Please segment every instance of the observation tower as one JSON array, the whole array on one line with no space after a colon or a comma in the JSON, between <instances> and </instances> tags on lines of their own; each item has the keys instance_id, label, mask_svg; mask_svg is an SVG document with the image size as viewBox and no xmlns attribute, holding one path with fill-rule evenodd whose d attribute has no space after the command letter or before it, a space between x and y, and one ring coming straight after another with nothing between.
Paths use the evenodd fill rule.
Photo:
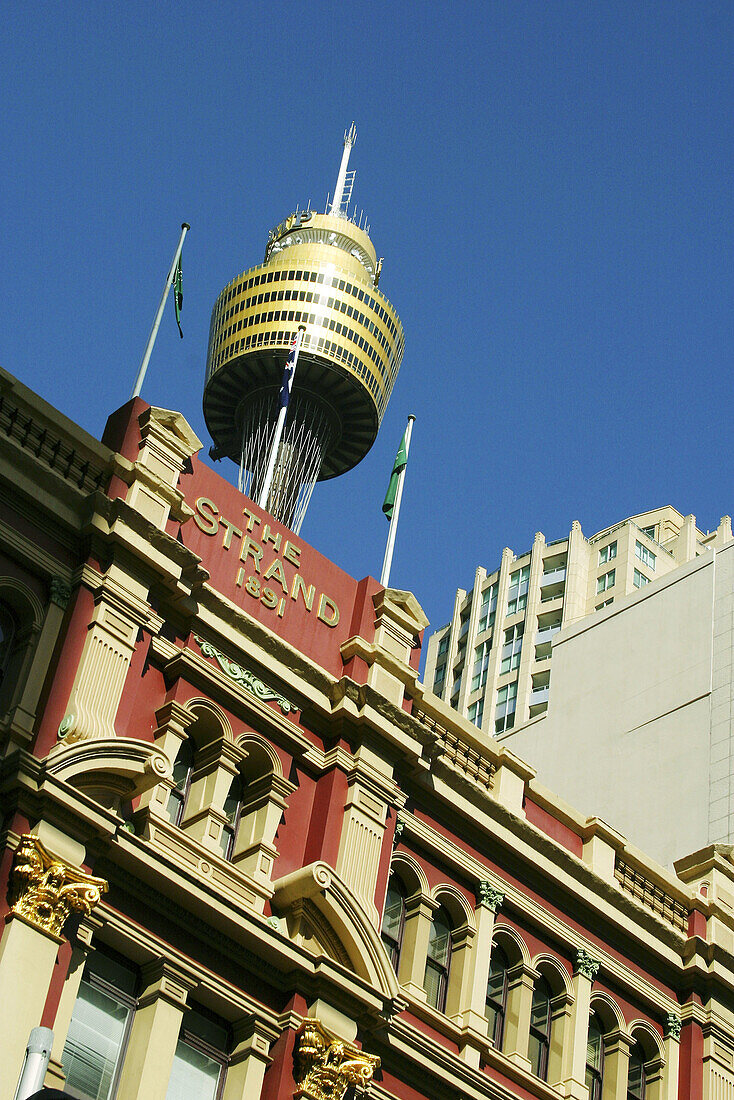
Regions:
<instances>
[{"instance_id":1,"label":"observation tower","mask_svg":"<svg viewBox=\"0 0 734 1100\"><path fill-rule=\"evenodd\" d=\"M351 469L366 455L374 441L400 367L404 344L403 328L394 307L378 289L382 260L378 259L363 218L349 213L355 172L348 170L349 155L357 137L354 123L344 135L344 149L333 197L322 214L310 209L295 211L270 232L263 263L240 274L223 289L215 304L211 318L203 412L214 443L213 457L230 457L240 468L240 489L257 500L263 488L279 410L279 393L290 348L302 328L299 353L284 430L276 455L275 468L264 508L280 521L298 533L316 480L330 479Z\"/></svg>"}]
</instances>

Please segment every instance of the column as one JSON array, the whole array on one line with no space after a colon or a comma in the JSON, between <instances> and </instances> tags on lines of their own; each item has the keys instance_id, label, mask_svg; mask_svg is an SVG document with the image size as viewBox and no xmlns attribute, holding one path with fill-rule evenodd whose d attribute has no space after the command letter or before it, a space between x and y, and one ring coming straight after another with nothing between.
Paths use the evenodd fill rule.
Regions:
<instances>
[{"instance_id":1,"label":"column","mask_svg":"<svg viewBox=\"0 0 734 1100\"><path fill-rule=\"evenodd\" d=\"M411 998L426 1001L424 986L425 970L432 917L440 903L420 894L416 894L406 900L404 931L398 974L399 981Z\"/></svg>"},{"instance_id":2,"label":"column","mask_svg":"<svg viewBox=\"0 0 734 1100\"><path fill-rule=\"evenodd\" d=\"M373 925L379 929L380 917L374 901L386 822L388 805L396 806L402 801L392 777L392 767L378 754L363 744L355 754L355 766L348 776L348 792L343 819L340 846L335 869L360 900Z\"/></svg>"},{"instance_id":3,"label":"column","mask_svg":"<svg viewBox=\"0 0 734 1100\"><path fill-rule=\"evenodd\" d=\"M174 1056L186 1007L186 999L189 992L198 983L194 977L165 960L158 960L144 967L142 973L144 990L135 1013L116 1100L165 1100Z\"/></svg>"},{"instance_id":4,"label":"column","mask_svg":"<svg viewBox=\"0 0 734 1100\"><path fill-rule=\"evenodd\" d=\"M197 754L187 805L181 827L210 851L221 856L221 839L223 827L226 823L223 807L232 782L237 774L239 764L246 759L247 752L222 737L201 749Z\"/></svg>"},{"instance_id":5,"label":"column","mask_svg":"<svg viewBox=\"0 0 734 1100\"><path fill-rule=\"evenodd\" d=\"M528 1050L530 1021L534 986L540 975L536 971L524 963L519 963L508 970L508 992L503 1051L512 1061L530 1072L530 1062L527 1056Z\"/></svg>"},{"instance_id":6,"label":"column","mask_svg":"<svg viewBox=\"0 0 734 1100\"><path fill-rule=\"evenodd\" d=\"M163 622L147 605L148 587L133 577L129 570L113 562L95 588L95 609L88 631L65 715L59 728L59 737L66 744L88 739L116 738L114 722L141 626L156 634Z\"/></svg>"},{"instance_id":7,"label":"column","mask_svg":"<svg viewBox=\"0 0 734 1100\"><path fill-rule=\"evenodd\" d=\"M488 881L481 881L479 885L475 912L476 926L476 934L473 947L473 964L470 974L470 984L468 990L467 1006L463 1014L463 1029L486 1041L487 1031L487 1021L485 1013L486 998L493 933L496 914L504 901L504 895L493 887ZM461 1050L461 1058L478 1070L480 1062L480 1052L479 1045L467 1042Z\"/></svg>"},{"instance_id":8,"label":"column","mask_svg":"<svg viewBox=\"0 0 734 1100\"><path fill-rule=\"evenodd\" d=\"M576 953L573 980L574 1003L571 1012L568 1040L564 1051L562 1081L563 1095L578 1100L588 1100L588 1092L585 1082L585 1072L592 984L599 968L599 962L581 948Z\"/></svg>"},{"instance_id":9,"label":"column","mask_svg":"<svg viewBox=\"0 0 734 1100\"><path fill-rule=\"evenodd\" d=\"M233 1025L233 1048L229 1061L222 1100L260 1100L265 1072L271 1061L269 1052L271 1044L278 1038L278 1033L264 1022L250 1018Z\"/></svg>"},{"instance_id":10,"label":"column","mask_svg":"<svg viewBox=\"0 0 734 1100\"><path fill-rule=\"evenodd\" d=\"M11 869L9 896L11 908L0 942L0 1065L4 1068L0 1089L0 1100L12 1100L31 1028L40 1025L59 947L62 942L62 929L71 912L89 913L107 887L106 881L91 876L51 854L35 835L22 836Z\"/></svg>"},{"instance_id":11,"label":"column","mask_svg":"<svg viewBox=\"0 0 734 1100\"><path fill-rule=\"evenodd\" d=\"M604 1036L604 1090L605 1100L627 1100L627 1088L630 1050L635 1041L631 1037L618 1030Z\"/></svg>"},{"instance_id":12,"label":"column","mask_svg":"<svg viewBox=\"0 0 734 1100\"><path fill-rule=\"evenodd\" d=\"M168 701L155 712L158 725L154 735L155 746L163 751L173 766L179 750L187 735L186 731L197 717L176 701ZM152 817L158 817L168 821L167 809L170 791L175 784L171 777L141 795L139 806L140 811L147 810Z\"/></svg>"},{"instance_id":13,"label":"column","mask_svg":"<svg viewBox=\"0 0 734 1100\"><path fill-rule=\"evenodd\" d=\"M661 1096L661 1100L677 1100L678 1095L679 1077L680 1040L682 1025L680 1017L674 1013L668 1013L664 1033L665 1068Z\"/></svg>"}]
</instances>

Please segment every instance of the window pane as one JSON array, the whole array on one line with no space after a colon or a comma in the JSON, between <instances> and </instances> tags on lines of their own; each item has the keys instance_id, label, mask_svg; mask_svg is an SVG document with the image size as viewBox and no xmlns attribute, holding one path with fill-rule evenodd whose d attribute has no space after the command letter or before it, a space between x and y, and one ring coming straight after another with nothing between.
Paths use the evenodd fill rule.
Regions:
<instances>
[{"instance_id":1,"label":"window pane","mask_svg":"<svg viewBox=\"0 0 734 1100\"><path fill-rule=\"evenodd\" d=\"M429 1005L435 1008L439 1008L439 1000L441 993L443 973L439 970L432 966L429 959L426 966L424 981L424 987Z\"/></svg>"},{"instance_id":2,"label":"window pane","mask_svg":"<svg viewBox=\"0 0 734 1100\"><path fill-rule=\"evenodd\" d=\"M221 1063L191 1046L183 1040L179 1040L175 1054L168 1088L165 1100L215 1100L220 1075L222 1068Z\"/></svg>"},{"instance_id":3,"label":"window pane","mask_svg":"<svg viewBox=\"0 0 734 1100\"><path fill-rule=\"evenodd\" d=\"M83 981L80 988L62 1057L62 1064L66 1077L66 1089L71 1095L88 1100L108 1100L119 1059L130 1008L112 996Z\"/></svg>"},{"instance_id":4,"label":"window pane","mask_svg":"<svg viewBox=\"0 0 734 1100\"><path fill-rule=\"evenodd\" d=\"M593 1017L590 1021L589 1028L586 1059L587 1065L597 1071L601 1068L602 1054L602 1036L600 1027Z\"/></svg>"},{"instance_id":5,"label":"window pane","mask_svg":"<svg viewBox=\"0 0 734 1100\"><path fill-rule=\"evenodd\" d=\"M393 940L397 940L399 936L403 907L403 899L402 895L398 889L391 885L388 889L382 925L382 934L388 936Z\"/></svg>"},{"instance_id":6,"label":"window pane","mask_svg":"<svg viewBox=\"0 0 734 1100\"><path fill-rule=\"evenodd\" d=\"M528 1055L531 1065L531 1071L537 1076L542 1076L545 1047L538 1037L531 1033L529 1037L528 1051Z\"/></svg>"},{"instance_id":7,"label":"window pane","mask_svg":"<svg viewBox=\"0 0 734 1100\"><path fill-rule=\"evenodd\" d=\"M429 958L445 967L448 961L450 942L450 927L439 910L434 917L431 927L428 954Z\"/></svg>"}]
</instances>

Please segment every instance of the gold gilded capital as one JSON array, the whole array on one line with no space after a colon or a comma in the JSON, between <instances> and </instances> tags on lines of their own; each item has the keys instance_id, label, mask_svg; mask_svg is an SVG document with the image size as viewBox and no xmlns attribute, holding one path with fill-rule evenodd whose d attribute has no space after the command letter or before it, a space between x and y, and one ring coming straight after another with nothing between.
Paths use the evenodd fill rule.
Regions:
<instances>
[{"instance_id":1,"label":"gold gilded capital","mask_svg":"<svg viewBox=\"0 0 734 1100\"><path fill-rule=\"evenodd\" d=\"M59 936L67 919L73 911L88 916L99 901L101 894L107 891L108 885L104 879L93 877L49 853L37 836L27 834L22 836L15 854L8 895L12 913L24 918L39 928Z\"/></svg>"},{"instance_id":2,"label":"gold gilded capital","mask_svg":"<svg viewBox=\"0 0 734 1100\"><path fill-rule=\"evenodd\" d=\"M380 1064L379 1057L364 1053L355 1046L328 1032L317 1019L306 1019L298 1030L296 1038L295 1060L296 1098L306 1100L341 1100L349 1086L365 1088Z\"/></svg>"}]
</instances>

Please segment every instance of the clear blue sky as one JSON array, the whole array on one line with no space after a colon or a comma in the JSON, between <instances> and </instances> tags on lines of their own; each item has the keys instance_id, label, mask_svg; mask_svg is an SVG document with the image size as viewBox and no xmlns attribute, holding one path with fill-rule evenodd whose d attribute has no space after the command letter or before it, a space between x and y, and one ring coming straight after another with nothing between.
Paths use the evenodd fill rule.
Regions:
<instances>
[{"instance_id":1,"label":"clear blue sky","mask_svg":"<svg viewBox=\"0 0 734 1100\"><path fill-rule=\"evenodd\" d=\"M448 619L456 586L471 585L476 565L496 566L503 546L525 552L537 529L556 539L578 518L587 535L632 513L670 502L709 529L734 506L730 453L732 402L734 4L728 2L519 0L477 3L193 3L10 3L4 4L0 70L3 164L0 284L0 364L94 434L129 394L183 219L193 225L184 251L184 341L179 340L170 304L142 395L152 403L180 409L204 439L201 397L210 311L220 288L236 274L261 260L269 229L301 203L323 204L334 184L345 126L357 121L355 199L369 214L374 244L385 260L381 287L401 314L407 337L402 371L376 444L359 468L316 491L301 534L355 576L379 572L388 528L379 508L408 412L417 416L391 583L414 591L435 627Z\"/></svg>"}]
</instances>

